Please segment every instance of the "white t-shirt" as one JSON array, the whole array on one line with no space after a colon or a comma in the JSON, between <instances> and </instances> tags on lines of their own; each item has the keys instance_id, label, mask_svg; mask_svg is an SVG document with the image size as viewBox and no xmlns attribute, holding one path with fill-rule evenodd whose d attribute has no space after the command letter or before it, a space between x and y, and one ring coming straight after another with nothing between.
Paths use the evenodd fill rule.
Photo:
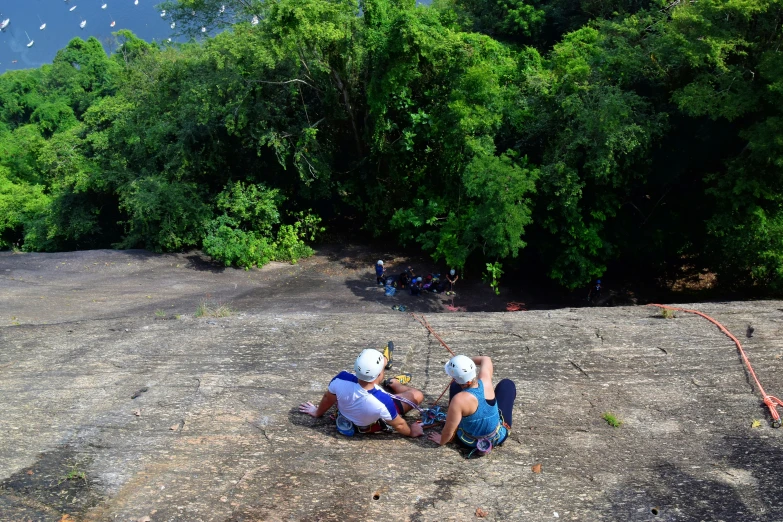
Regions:
<instances>
[{"instance_id":1,"label":"white t-shirt","mask_svg":"<svg viewBox=\"0 0 783 522\"><path fill-rule=\"evenodd\" d=\"M337 396L337 406L341 414L358 426L363 427L371 425L379 419L388 422L396 418L398 414L397 409L391 396L376 384L374 389L366 390L360 386L356 375L343 371L332 379L328 387L329 392Z\"/></svg>"}]
</instances>

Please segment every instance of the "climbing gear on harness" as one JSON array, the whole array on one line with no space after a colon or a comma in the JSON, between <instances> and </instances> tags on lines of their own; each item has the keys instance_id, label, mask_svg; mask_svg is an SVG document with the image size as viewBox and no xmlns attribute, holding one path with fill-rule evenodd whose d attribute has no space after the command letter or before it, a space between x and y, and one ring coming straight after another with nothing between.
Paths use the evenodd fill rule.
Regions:
<instances>
[{"instance_id":1,"label":"climbing gear on harness","mask_svg":"<svg viewBox=\"0 0 783 522\"><path fill-rule=\"evenodd\" d=\"M420 413L421 417L422 427L426 428L438 423L444 423L446 419L446 412L439 406L434 406L430 408L422 408L414 402L406 398L394 394L390 394L392 398L409 405Z\"/></svg>"},{"instance_id":2,"label":"climbing gear on harness","mask_svg":"<svg viewBox=\"0 0 783 522\"><path fill-rule=\"evenodd\" d=\"M465 384L476 378L476 367L474 362L469 357L462 355L456 355L447 362L444 368L445 372L459 384Z\"/></svg>"},{"instance_id":3,"label":"climbing gear on harness","mask_svg":"<svg viewBox=\"0 0 783 522\"><path fill-rule=\"evenodd\" d=\"M480 456L484 456L490 453L495 446L505 441L510 434L511 428L504 420L502 412L499 411L500 421L498 425L492 433L488 435L480 437L476 437L468 433L463 428L458 428L455 436L468 446L472 446L474 440L476 445L472 451L468 455L468 459L476 452ZM506 436L502 441L497 440L502 426L506 428Z\"/></svg>"},{"instance_id":4,"label":"climbing gear on harness","mask_svg":"<svg viewBox=\"0 0 783 522\"><path fill-rule=\"evenodd\" d=\"M750 374L754 380L762 397L763 404L767 406L770 412L772 419L772 427L777 428L781 428L781 417L777 410L778 405L783 407L783 401L776 397L767 394L759 381L741 344L737 338L733 335L720 323L716 320L699 311L667 306L658 304L649 304L651 306L698 315L706 319L716 325L720 331L730 338L735 343L740 354Z\"/></svg>"},{"instance_id":5,"label":"climbing gear on harness","mask_svg":"<svg viewBox=\"0 0 783 522\"><path fill-rule=\"evenodd\" d=\"M340 413L338 412L336 419L336 424L338 432L346 436L353 436L355 432L355 427L352 421L349 420Z\"/></svg>"},{"instance_id":6,"label":"climbing gear on harness","mask_svg":"<svg viewBox=\"0 0 783 522\"><path fill-rule=\"evenodd\" d=\"M392 365L393 353L394 349L394 345L392 341L388 341L387 346L383 349L382 354L388 361L385 367L387 370L391 369Z\"/></svg>"},{"instance_id":7,"label":"climbing gear on harness","mask_svg":"<svg viewBox=\"0 0 783 522\"><path fill-rule=\"evenodd\" d=\"M394 310L405 312L407 309L408 308L404 305L393 305L392 308Z\"/></svg>"},{"instance_id":8,"label":"climbing gear on harness","mask_svg":"<svg viewBox=\"0 0 783 522\"><path fill-rule=\"evenodd\" d=\"M368 426L358 426L338 412L335 418L338 432L346 436L352 436L357 432L361 434L384 432L390 433L395 430L381 419Z\"/></svg>"},{"instance_id":9,"label":"climbing gear on harness","mask_svg":"<svg viewBox=\"0 0 783 522\"><path fill-rule=\"evenodd\" d=\"M383 353L373 349L365 349L360 353L355 362L354 368L357 378L366 382L370 382L376 379L381 374L385 365Z\"/></svg>"},{"instance_id":10,"label":"climbing gear on harness","mask_svg":"<svg viewBox=\"0 0 783 522\"><path fill-rule=\"evenodd\" d=\"M469 434L461 428L458 429L456 435L462 442L469 446L475 445L468 456L469 459L475 452L482 456L489 454L494 446L493 440L498 436L502 425L500 422L492 433L484 436L478 437Z\"/></svg>"}]
</instances>

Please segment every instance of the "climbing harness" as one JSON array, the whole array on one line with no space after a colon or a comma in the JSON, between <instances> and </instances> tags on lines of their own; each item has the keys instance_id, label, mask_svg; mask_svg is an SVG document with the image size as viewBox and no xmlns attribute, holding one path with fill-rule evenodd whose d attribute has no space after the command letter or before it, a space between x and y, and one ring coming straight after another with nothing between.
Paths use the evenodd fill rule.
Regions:
<instances>
[{"instance_id":1,"label":"climbing harness","mask_svg":"<svg viewBox=\"0 0 783 522\"><path fill-rule=\"evenodd\" d=\"M357 432L363 434L381 432L394 432L393 428L380 419L374 423L368 426L358 426L344 416L339 411L335 417L336 425L338 432L345 436L352 436Z\"/></svg>"},{"instance_id":2,"label":"climbing harness","mask_svg":"<svg viewBox=\"0 0 783 522\"><path fill-rule=\"evenodd\" d=\"M470 434L460 427L455 434L457 438L470 447L475 442L476 445L468 455L469 459L476 453L480 456L484 456L490 453L494 446L501 442L497 440L501 427L505 427L507 431L506 439L510 433L511 429L504 419L502 412L499 411L500 421L498 425L493 432L485 436L477 437Z\"/></svg>"},{"instance_id":3,"label":"climbing harness","mask_svg":"<svg viewBox=\"0 0 783 522\"><path fill-rule=\"evenodd\" d=\"M466 444L469 445L476 444L475 446L468 455L468 458L472 457L475 452L480 456L484 456L490 453L494 446L493 439L498 435L501 425L500 423L491 434L480 437L475 437L469 434L462 429L458 429L457 433L457 437Z\"/></svg>"},{"instance_id":4,"label":"climbing harness","mask_svg":"<svg viewBox=\"0 0 783 522\"><path fill-rule=\"evenodd\" d=\"M747 368L754 380L762 397L763 402L769 409L772 420L772 426L775 428L781 428L781 417L777 410L777 406L783 407L783 401L776 397L767 394L759 381L741 344L737 338L729 332L729 330L716 320L699 311L686 309L658 304L650 304L650 306L693 314L703 317L717 326L720 330L724 334L734 341Z\"/></svg>"},{"instance_id":5,"label":"climbing harness","mask_svg":"<svg viewBox=\"0 0 783 522\"><path fill-rule=\"evenodd\" d=\"M355 432L355 426L353 422L349 420L345 417L338 411L336 418L336 424L338 432L346 436L353 436Z\"/></svg>"}]
</instances>

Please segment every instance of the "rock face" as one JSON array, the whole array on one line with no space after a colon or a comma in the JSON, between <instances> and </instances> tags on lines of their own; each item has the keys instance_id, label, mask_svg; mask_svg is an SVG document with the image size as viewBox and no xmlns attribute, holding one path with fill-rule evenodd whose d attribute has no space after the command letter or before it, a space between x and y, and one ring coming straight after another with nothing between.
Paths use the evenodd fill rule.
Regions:
<instances>
[{"instance_id":1,"label":"rock face","mask_svg":"<svg viewBox=\"0 0 783 522\"><path fill-rule=\"evenodd\" d=\"M358 520L504 520L670 520L783 521L783 431L770 428L770 418L731 341L705 319L683 313L667 320L651 307L586 308L508 313L430 313L426 319L456 353L491 355L497 377L514 379L518 391L510 440L487 457L470 459L453 444L440 448L429 441L382 434L343 438L328 418L314 419L297 412L299 402L319 400L332 376L349 368L361 349L395 341L394 371L407 371L431 403L449 383L442 366L450 354L410 315L357 298L355 306L296 312L274 303L274 296L223 318L196 318L183 312L178 318L122 309L122 291L106 298L117 304L87 317L9 324L14 308L32 310L41 285L24 285L7 275L0 298L0 313L6 326L0 327L0 402L3 406L0 440L0 520L58 520L67 513L75 520L176 520L191 521ZM755 371L769 394L783 396L783 303L775 301L693 304L737 334L753 323L753 337L741 337ZM0 256L0 275L31 269L25 256ZM47 309L56 311L68 288L54 290ZM610 412L623 423L614 429L601 417ZM132 288L135 281L126 273L117 287ZM40 257L41 270L51 270L53 258ZM205 273L219 286L223 274ZM172 289L169 299L185 299ZM21 277L34 281L34 270ZM224 277L244 277L240 270ZM269 275L274 269L251 272Z\"/></svg>"}]
</instances>

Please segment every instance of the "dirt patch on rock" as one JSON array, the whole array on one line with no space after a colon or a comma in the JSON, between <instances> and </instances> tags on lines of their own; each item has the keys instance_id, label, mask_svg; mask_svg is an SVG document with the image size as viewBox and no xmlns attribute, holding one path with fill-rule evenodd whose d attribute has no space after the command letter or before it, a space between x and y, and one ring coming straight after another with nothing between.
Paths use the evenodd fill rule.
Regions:
<instances>
[{"instance_id":1,"label":"dirt patch on rock","mask_svg":"<svg viewBox=\"0 0 783 522\"><path fill-rule=\"evenodd\" d=\"M408 256L392 252L377 252L365 246L325 246L314 256L296 264L272 263L260 269L244 270L217 265L199 252L160 255L144 251L125 251L105 250L49 254L0 252L0 325L37 324L103 318L143 316L164 319L195 314L200 304L205 302L213 306L225 305L236 312L281 311L375 312L389 310L395 305L404 305L409 311L433 313L455 311L504 311L508 297L495 295L488 286L475 279L459 280L455 297L425 292L418 298L402 290L390 297L376 284L373 266L379 257L384 259L389 274L396 275L410 265L419 274L446 272L445 268L434 265L425 258Z\"/></svg>"}]
</instances>

